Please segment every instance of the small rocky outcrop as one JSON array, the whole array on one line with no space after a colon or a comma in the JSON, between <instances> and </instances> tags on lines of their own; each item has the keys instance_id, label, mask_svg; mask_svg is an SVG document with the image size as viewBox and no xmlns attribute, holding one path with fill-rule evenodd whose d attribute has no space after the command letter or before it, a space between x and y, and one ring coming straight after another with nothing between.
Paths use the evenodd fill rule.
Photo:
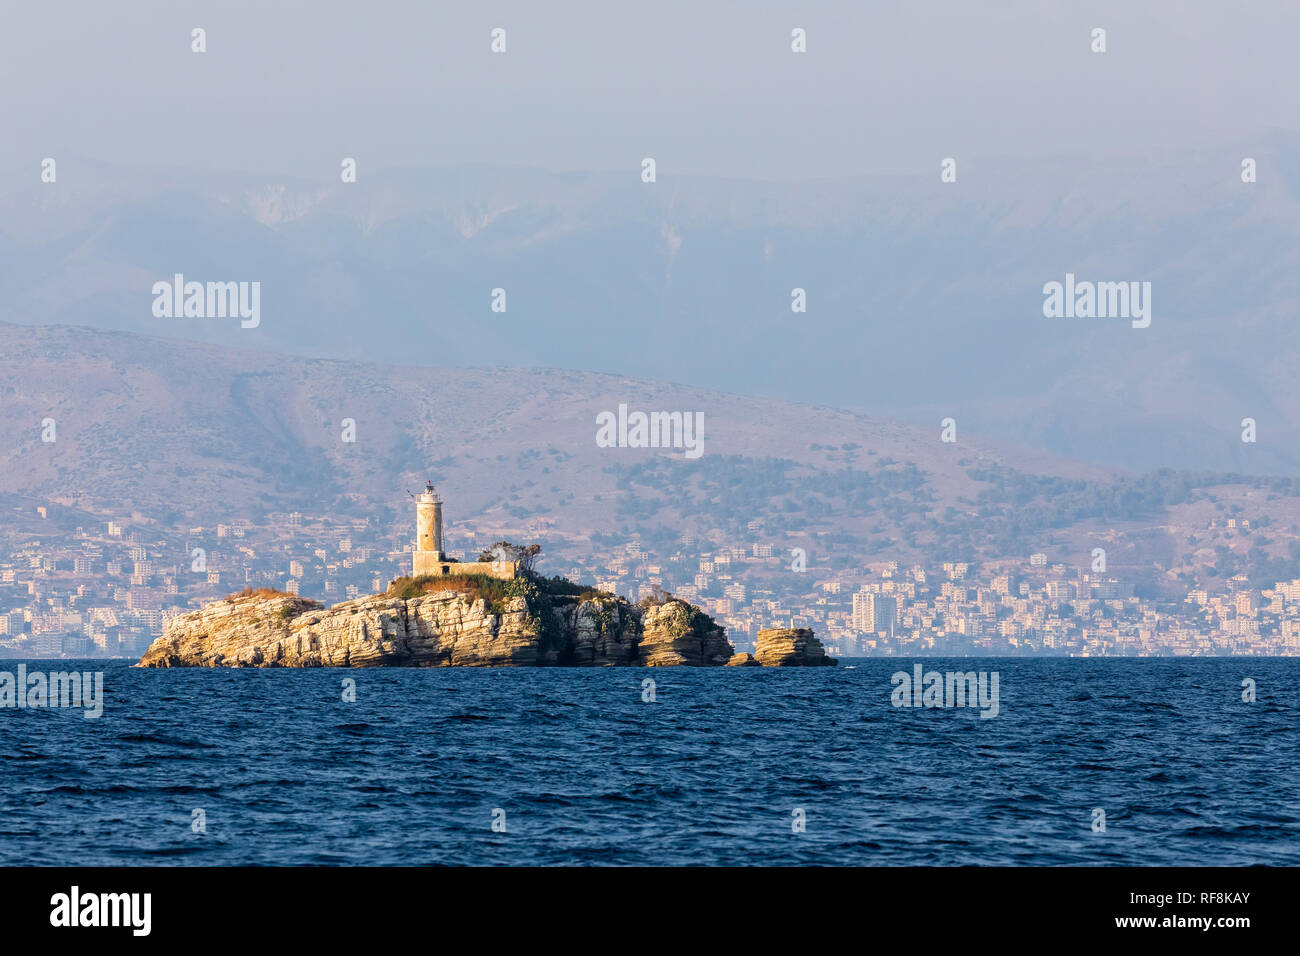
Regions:
<instances>
[{"instance_id":1,"label":"small rocky outcrop","mask_svg":"<svg viewBox=\"0 0 1300 956\"><path fill-rule=\"evenodd\" d=\"M752 667L761 666L754 656L748 653L737 653L727 662L727 666Z\"/></svg>"},{"instance_id":2,"label":"small rocky outcrop","mask_svg":"<svg viewBox=\"0 0 1300 956\"><path fill-rule=\"evenodd\" d=\"M775 628L758 631L754 657L762 666L835 666L836 660L827 656L823 645L808 628Z\"/></svg>"},{"instance_id":3,"label":"small rocky outcrop","mask_svg":"<svg viewBox=\"0 0 1300 956\"><path fill-rule=\"evenodd\" d=\"M707 666L726 665L734 653L734 648L726 638L724 629L696 607L679 600L673 599L660 604L651 604L643 609L642 632L638 648L638 663L645 666L670 666L674 665Z\"/></svg>"},{"instance_id":4,"label":"small rocky outcrop","mask_svg":"<svg viewBox=\"0 0 1300 956\"><path fill-rule=\"evenodd\" d=\"M162 636L153 642L138 664L145 667L573 666L662 665L714 666L726 664L735 652L723 629L699 609L676 598L640 607L606 593L550 594L522 580L491 602L472 591L447 588L423 594L413 587L325 607L296 596L275 592L235 595L170 620Z\"/></svg>"}]
</instances>

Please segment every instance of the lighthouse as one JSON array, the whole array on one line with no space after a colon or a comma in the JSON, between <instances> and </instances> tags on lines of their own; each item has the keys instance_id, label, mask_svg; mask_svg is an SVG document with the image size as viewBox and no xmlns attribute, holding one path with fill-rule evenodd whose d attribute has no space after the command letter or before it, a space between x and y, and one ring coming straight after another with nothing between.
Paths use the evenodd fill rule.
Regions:
<instances>
[{"instance_id":1,"label":"lighthouse","mask_svg":"<svg viewBox=\"0 0 1300 956\"><path fill-rule=\"evenodd\" d=\"M439 577L451 575L479 575L509 580L519 576L519 561L508 557L500 557L490 561L464 562L443 552L443 534L442 499L437 493L431 481L427 481L423 493L416 497L416 537L413 554L412 573L414 577L430 576Z\"/></svg>"},{"instance_id":2,"label":"lighthouse","mask_svg":"<svg viewBox=\"0 0 1300 956\"><path fill-rule=\"evenodd\" d=\"M447 573L441 566L446 559L443 554L442 539L442 498L438 495L431 482L426 482L426 489L417 499L417 538L415 544L413 571L415 575Z\"/></svg>"}]
</instances>

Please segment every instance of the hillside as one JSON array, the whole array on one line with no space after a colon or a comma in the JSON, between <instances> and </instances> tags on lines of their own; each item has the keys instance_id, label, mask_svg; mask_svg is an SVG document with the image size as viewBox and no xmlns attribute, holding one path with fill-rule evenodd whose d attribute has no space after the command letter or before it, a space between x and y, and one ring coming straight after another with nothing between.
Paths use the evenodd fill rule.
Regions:
<instances>
[{"instance_id":1,"label":"hillside","mask_svg":"<svg viewBox=\"0 0 1300 956\"><path fill-rule=\"evenodd\" d=\"M50 504L55 529L121 518L170 532L293 511L363 520L400 548L412 535L407 491L431 477L446 497L449 547L506 538L540 540L556 561L599 559L636 541L664 559L688 537L702 549L768 542L780 554L803 547L811 570L832 574L882 561L1020 561L1036 549L1085 565L1092 546L1106 545L1113 568L1141 580L1193 571L1221 577L1250 567L1278 574L1289 567L1300 501L1291 481L1190 473L1124 474L958 436L956 444L941 443L939 429L901 425L837 410L608 375L540 369L452 369L315 360L86 329L0 326L0 440L9 451L0 486L11 517L9 535L51 534L32 509ZM598 447L596 416L623 403L633 409L702 412L705 454L693 460L679 450ZM1225 539L1225 518L1240 514L1270 528L1266 537ZM41 442L41 421L56 420L57 441ZM343 441L344 419L355 420L355 442Z\"/></svg>"},{"instance_id":2,"label":"hillside","mask_svg":"<svg viewBox=\"0 0 1300 956\"><path fill-rule=\"evenodd\" d=\"M1286 356L1296 349L1297 251L1300 247L1300 135L1274 130L1246 140L1153 155L1026 160L963 157L957 183L942 185L936 173L788 183L677 176L666 165L653 187L640 183L635 171L552 173L517 166L374 170L355 185L226 172L128 168L68 156L56 187L16 178L0 198L0 321L98 327L310 356L427 366L589 369L795 402L830 405L923 424L955 416L966 433L1130 470L1175 467L1300 475L1300 396ZM1137 331L1123 321L1046 319L1041 288L1069 272L1087 279L1152 282L1152 325ZM150 287L177 272L197 281L259 281L262 323L154 318ZM1257 445L1237 440L1243 416L1260 422ZM1259 182L1240 182L1241 157L1258 160ZM791 313L791 289L807 290L808 312ZM247 400L256 402L265 382L250 370ZM506 289L507 311L491 311L491 292Z\"/></svg>"}]
</instances>

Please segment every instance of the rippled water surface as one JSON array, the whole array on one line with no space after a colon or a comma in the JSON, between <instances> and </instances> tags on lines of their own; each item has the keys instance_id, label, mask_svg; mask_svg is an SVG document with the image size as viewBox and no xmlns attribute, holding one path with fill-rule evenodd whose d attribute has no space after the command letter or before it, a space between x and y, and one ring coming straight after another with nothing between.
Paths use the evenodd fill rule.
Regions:
<instances>
[{"instance_id":1,"label":"rippled water surface","mask_svg":"<svg viewBox=\"0 0 1300 956\"><path fill-rule=\"evenodd\" d=\"M75 664L105 670L105 714L89 721L76 710L0 710L0 863L69 864L1019 864L1300 864L1300 662L1285 660L997 660L923 661L927 669L998 670L1001 714L986 720L974 709L896 709L890 705L891 673L912 668L912 660L865 660L832 669L612 669L140 670L113 661ZM1249 676L1258 682L1258 701L1243 703L1240 682ZM75 662L27 662L32 670L70 670ZM1106 832L1092 832L1093 808L1106 811ZM340 699L346 678L356 680L356 703ZM504 810L506 833L492 832L494 809ZM806 832L791 832L796 808L804 811ZM654 703L642 700L647 676L656 681ZM192 830L195 809L205 812L206 833Z\"/></svg>"}]
</instances>

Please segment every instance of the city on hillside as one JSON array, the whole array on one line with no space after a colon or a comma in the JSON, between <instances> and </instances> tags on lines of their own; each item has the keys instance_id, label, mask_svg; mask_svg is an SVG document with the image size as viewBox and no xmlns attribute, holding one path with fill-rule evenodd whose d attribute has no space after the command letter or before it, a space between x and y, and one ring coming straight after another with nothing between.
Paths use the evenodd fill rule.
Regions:
<instances>
[{"instance_id":1,"label":"city on hillside","mask_svg":"<svg viewBox=\"0 0 1300 956\"><path fill-rule=\"evenodd\" d=\"M1137 596L1122 575L1055 561L1042 552L995 563L943 562L934 567L868 560L855 567L831 570L765 536L763 521L750 522L747 540L726 546L682 534L669 553L649 553L635 537L616 543L609 534L565 539L542 518L508 536L511 540L543 543L542 573L561 575L636 601L660 588L699 605L723 625L738 651L751 650L758 630L775 626L812 627L834 656L945 655L1286 655L1300 653L1300 580L1253 582L1237 573L1214 592L1193 585L1179 601ZM139 657L172 617L247 587L281 589L331 604L380 592L393 578L412 573L412 526L399 523L382 529L365 520L282 512L257 525L245 520L168 532L145 516L40 532L48 510L38 505L23 529L0 532L0 657ZM448 530L446 556L472 562L503 535L478 532L471 520Z\"/></svg>"}]
</instances>

